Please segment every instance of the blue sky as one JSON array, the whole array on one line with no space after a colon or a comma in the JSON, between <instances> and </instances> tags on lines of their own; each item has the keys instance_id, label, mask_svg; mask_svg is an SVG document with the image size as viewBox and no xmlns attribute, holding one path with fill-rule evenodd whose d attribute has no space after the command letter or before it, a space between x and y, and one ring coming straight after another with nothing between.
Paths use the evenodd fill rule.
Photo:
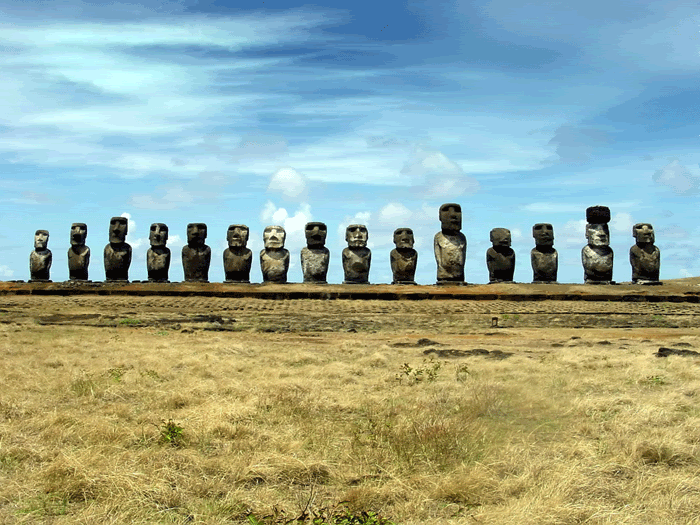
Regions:
<instances>
[{"instance_id":1,"label":"blue sky","mask_svg":"<svg viewBox=\"0 0 700 525\"><path fill-rule=\"evenodd\" d=\"M341 282L345 226L351 223L366 223L373 257L370 281L391 282L389 257L395 227L413 227L419 254L417 280L424 285L436 282L432 238L439 229L438 208L444 202L459 202L464 210L463 229L468 241L466 275L468 282L488 282L485 256L492 227L510 228L516 253L516 281L531 281L532 224L549 221L554 227L561 282L581 283L584 277L579 254L585 242L585 208L602 204L612 208L611 245L615 253L614 280L630 281L629 253L634 222L652 222L662 256L661 279L700 275L700 149L700 81L700 12L687 1L591 0L580 5L557 0L522 2L512 0L304 3L271 0L134 2L4 1L0 7L0 280L29 279L28 261L35 229L49 229L53 281L66 280L70 224L87 222L92 280L104 280L102 257L111 216L130 216L129 242L134 250L130 279L145 279L148 227L162 221L170 227L171 281L183 279L180 255L188 222L206 222L212 253L211 281L223 281L222 255L228 224L245 223L251 230L250 248L259 252L265 225L284 225L292 258L289 281L300 282L304 224L310 220L328 223L331 255L330 282ZM262 276L256 258L251 277L259 282Z\"/></svg>"}]
</instances>

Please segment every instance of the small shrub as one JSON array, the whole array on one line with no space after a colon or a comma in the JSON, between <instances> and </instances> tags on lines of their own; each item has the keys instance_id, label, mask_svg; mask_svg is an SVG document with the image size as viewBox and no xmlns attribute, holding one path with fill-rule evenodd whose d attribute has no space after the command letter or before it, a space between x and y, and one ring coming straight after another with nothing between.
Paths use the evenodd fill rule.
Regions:
<instances>
[{"instance_id":1,"label":"small shrub","mask_svg":"<svg viewBox=\"0 0 700 525\"><path fill-rule=\"evenodd\" d=\"M411 385L425 381L430 382L434 382L437 378L440 370L442 366L441 362L434 360L436 359L432 356L428 359L424 359L422 365L414 368L407 363L405 363L401 366L400 370L395 379L400 383L404 381Z\"/></svg>"},{"instance_id":2,"label":"small shrub","mask_svg":"<svg viewBox=\"0 0 700 525\"><path fill-rule=\"evenodd\" d=\"M167 420L161 420L161 424L159 428L160 436L160 441L162 444L166 444L177 447L184 445L184 428L178 425L171 419Z\"/></svg>"}]
</instances>

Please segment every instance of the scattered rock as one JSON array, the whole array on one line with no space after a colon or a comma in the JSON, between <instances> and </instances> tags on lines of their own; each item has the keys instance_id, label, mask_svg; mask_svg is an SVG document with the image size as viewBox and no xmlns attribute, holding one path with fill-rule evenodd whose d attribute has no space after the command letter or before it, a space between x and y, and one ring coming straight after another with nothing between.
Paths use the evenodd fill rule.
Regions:
<instances>
[{"instance_id":1,"label":"scattered rock","mask_svg":"<svg viewBox=\"0 0 700 525\"><path fill-rule=\"evenodd\" d=\"M688 356L700 356L700 352L684 349L668 348L664 347L660 347L658 351L654 355L657 357L667 357L671 355Z\"/></svg>"},{"instance_id":2,"label":"scattered rock","mask_svg":"<svg viewBox=\"0 0 700 525\"><path fill-rule=\"evenodd\" d=\"M442 358L474 357L480 356L489 359L501 360L511 356L512 353L495 350L490 351L488 350L479 348L470 350L448 349L439 349L431 348L423 351L424 356L432 353Z\"/></svg>"},{"instance_id":3,"label":"scattered rock","mask_svg":"<svg viewBox=\"0 0 700 525\"><path fill-rule=\"evenodd\" d=\"M426 338L420 338L415 343L411 342L400 342L394 343L390 346L397 347L408 347L415 348L429 346L440 346L443 344Z\"/></svg>"}]
</instances>

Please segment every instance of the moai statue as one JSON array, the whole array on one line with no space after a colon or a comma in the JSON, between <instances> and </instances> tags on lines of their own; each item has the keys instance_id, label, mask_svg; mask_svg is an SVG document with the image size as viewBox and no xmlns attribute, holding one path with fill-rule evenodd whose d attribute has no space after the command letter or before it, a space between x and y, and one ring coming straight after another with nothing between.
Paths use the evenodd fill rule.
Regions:
<instances>
[{"instance_id":1,"label":"moai statue","mask_svg":"<svg viewBox=\"0 0 700 525\"><path fill-rule=\"evenodd\" d=\"M279 226L267 226L263 232L264 248L260 253L260 263L264 282L271 282L283 284L287 282L287 276L290 259L290 255L288 250L284 248L286 233L283 227Z\"/></svg>"},{"instance_id":2,"label":"moai statue","mask_svg":"<svg viewBox=\"0 0 700 525\"><path fill-rule=\"evenodd\" d=\"M415 285L415 274L417 263L417 251L413 248L414 244L414 238L413 231L409 228L399 228L394 231L394 243L396 248L391 251L390 256L390 260L393 278L392 284L410 284Z\"/></svg>"},{"instance_id":3,"label":"moai statue","mask_svg":"<svg viewBox=\"0 0 700 525\"><path fill-rule=\"evenodd\" d=\"M223 261L225 273L225 282L230 283L249 283L252 263L252 251L246 247L249 237L249 228L245 225L229 225L227 232L227 239L229 247L223 252Z\"/></svg>"},{"instance_id":4,"label":"moai statue","mask_svg":"<svg viewBox=\"0 0 700 525\"><path fill-rule=\"evenodd\" d=\"M153 223L150 227L149 237L150 247L147 252L146 262L149 282L168 282L168 276L171 258L171 251L166 246L169 234L169 230L166 224L160 223Z\"/></svg>"},{"instance_id":5,"label":"moai statue","mask_svg":"<svg viewBox=\"0 0 700 525\"><path fill-rule=\"evenodd\" d=\"M609 245L609 232L608 223L610 219L610 211L608 207L602 206L587 207L586 214L587 219L586 236L588 243L582 250L582 262L584 269L584 283L589 284L613 284L612 278L613 274L613 251Z\"/></svg>"},{"instance_id":6,"label":"moai statue","mask_svg":"<svg viewBox=\"0 0 700 525\"><path fill-rule=\"evenodd\" d=\"M130 245L126 243L126 236L128 232L128 219L124 217L112 217L110 221L109 234L109 244L106 245L104 251L104 262L106 281L128 281L128 271L131 263L132 255L132 250Z\"/></svg>"},{"instance_id":7,"label":"moai statue","mask_svg":"<svg viewBox=\"0 0 700 525\"><path fill-rule=\"evenodd\" d=\"M652 225L648 223L637 223L632 227L632 232L636 242L630 249L630 261L632 268L632 282L639 284L661 284L659 280L660 264L660 249L654 245L655 239L655 235Z\"/></svg>"},{"instance_id":8,"label":"moai statue","mask_svg":"<svg viewBox=\"0 0 700 525\"><path fill-rule=\"evenodd\" d=\"M445 203L440 208L439 216L442 230L436 234L434 240L434 249L437 266L437 284L445 284L464 283L464 271L466 256L467 240L461 231L462 223L462 213L460 204L450 203Z\"/></svg>"},{"instance_id":9,"label":"moai statue","mask_svg":"<svg viewBox=\"0 0 700 525\"><path fill-rule=\"evenodd\" d=\"M346 239L348 246L342 252L342 261L344 272L344 279L343 284L370 284L368 279L371 262L371 251L367 247L368 231L365 225L352 224L346 228Z\"/></svg>"},{"instance_id":10,"label":"moai statue","mask_svg":"<svg viewBox=\"0 0 700 525\"><path fill-rule=\"evenodd\" d=\"M207 233L207 226L203 223L189 223L187 227L187 245L182 248L182 261L185 281L190 282L208 282L208 275L211 258L211 248L205 244Z\"/></svg>"},{"instance_id":11,"label":"moai statue","mask_svg":"<svg viewBox=\"0 0 700 525\"><path fill-rule=\"evenodd\" d=\"M37 281L50 281L50 270L52 262L52 253L48 248L49 232L46 230L36 230L34 238L34 250L30 255L30 282Z\"/></svg>"},{"instance_id":12,"label":"moai statue","mask_svg":"<svg viewBox=\"0 0 700 525\"><path fill-rule=\"evenodd\" d=\"M304 283L313 283L326 284L329 265L330 251L325 247L325 243L327 234L327 228L326 224L319 222L308 222L305 227L305 232L307 244L301 251L301 264Z\"/></svg>"},{"instance_id":13,"label":"moai statue","mask_svg":"<svg viewBox=\"0 0 700 525\"><path fill-rule=\"evenodd\" d=\"M553 226L548 223L538 223L533 226L532 232L536 247L531 250L531 263L533 271L533 283L556 283L558 268L558 252L553 248L554 239Z\"/></svg>"},{"instance_id":14,"label":"moai statue","mask_svg":"<svg viewBox=\"0 0 700 525\"><path fill-rule=\"evenodd\" d=\"M489 273L489 283L513 282L514 271L515 267L515 253L511 246L511 234L510 230L503 228L493 228L490 233L490 240L493 246L487 250L486 255L487 266Z\"/></svg>"},{"instance_id":15,"label":"moai statue","mask_svg":"<svg viewBox=\"0 0 700 525\"><path fill-rule=\"evenodd\" d=\"M88 271L90 255L90 249L85 245L87 233L87 225L84 223L73 223L71 227L70 241L71 245L68 252L69 279L72 281L88 281Z\"/></svg>"}]
</instances>

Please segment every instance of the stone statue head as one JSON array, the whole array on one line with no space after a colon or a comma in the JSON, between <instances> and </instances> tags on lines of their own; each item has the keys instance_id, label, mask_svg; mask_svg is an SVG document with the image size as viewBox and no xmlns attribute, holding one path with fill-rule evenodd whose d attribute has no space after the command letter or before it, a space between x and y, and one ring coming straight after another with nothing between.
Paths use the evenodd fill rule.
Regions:
<instances>
[{"instance_id":1,"label":"stone statue head","mask_svg":"<svg viewBox=\"0 0 700 525\"><path fill-rule=\"evenodd\" d=\"M609 229L607 224L592 224L588 223L586 227L586 237L590 246L609 246Z\"/></svg>"},{"instance_id":2,"label":"stone statue head","mask_svg":"<svg viewBox=\"0 0 700 525\"><path fill-rule=\"evenodd\" d=\"M229 225L227 232L227 238L228 244L230 248L244 248L247 246L247 242L249 238L249 228L245 225Z\"/></svg>"},{"instance_id":3,"label":"stone statue head","mask_svg":"<svg viewBox=\"0 0 700 525\"><path fill-rule=\"evenodd\" d=\"M535 240L535 244L539 246L552 246L554 242L554 236L552 224L548 223L538 223L533 226L532 233Z\"/></svg>"},{"instance_id":4,"label":"stone statue head","mask_svg":"<svg viewBox=\"0 0 700 525\"><path fill-rule=\"evenodd\" d=\"M265 249L270 249L275 250L284 248L285 241L286 237L286 232L282 226L268 226L264 229L263 236Z\"/></svg>"},{"instance_id":5,"label":"stone statue head","mask_svg":"<svg viewBox=\"0 0 700 525\"><path fill-rule=\"evenodd\" d=\"M393 241L397 249L412 249L414 245L414 235L412 229L408 228L399 228L394 231L393 237Z\"/></svg>"},{"instance_id":6,"label":"stone statue head","mask_svg":"<svg viewBox=\"0 0 700 525\"><path fill-rule=\"evenodd\" d=\"M655 236L652 224L646 223L638 223L633 226L632 231L633 235L635 239L638 244L653 244L655 241Z\"/></svg>"},{"instance_id":7,"label":"stone statue head","mask_svg":"<svg viewBox=\"0 0 700 525\"><path fill-rule=\"evenodd\" d=\"M128 230L128 219L124 217L113 217L110 219L109 234L109 242L116 244L123 243L126 241L126 237Z\"/></svg>"},{"instance_id":8,"label":"stone statue head","mask_svg":"<svg viewBox=\"0 0 700 525\"><path fill-rule=\"evenodd\" d=\"M490 231L490 240L495 248L496 246L511 247L511 233L509 229L503 228L495 228Z\"/></svg>"},{"instance_id":9,"label":"stone statue head","mask_svg":"<svg viewBox=\"0 0 700 525\"><path fill-rule=\"evenodd\" d=\"M305 234L308 248L320 248L325 245L327 233L327 225L321 222L308 222L305 227Z\"/></svg>"},{"instance_id":10,"label":"stone statue head","mask_svg":"<svg viewBox=\"0 0 700 525\"><path fill-rule=\"evenodd\" d=\"M42 251L47 250L48 241L49 239L49 232L46 230L36 230L34 238L34 247L36 251Z\"/></svg>"},{"instance_id":11,"label":"stone statue head","mask_svg":"<svg viewBox=\"0 0 700 525\"><path fill-rule=\"evenodd\" d=\"M349 247L366 247L368 238L368 231L365 225L353 224L346 227L346 240Z\"/></svg>"},{"instance_id":12,"label":"stone statue head","mask_svg":"<svg viewBox=\"0 0 700 525\"><path fill-rule=\"evenodd\" d=\"M439 216L441 223L442 230L453 231L460 231L462 227L462 214L461 205L454 203L445 203L440 208Z\"/></svg>"},{"instance_id":13,"label":"stone statue head","mask_svg":"<svg viewBox=\"0 0 700 525\"><path fill-rule=\"evenodd\" d=\"M162 223L154 223L150 225L149 240L151 246L163 247L166 245L168 238L169 230L166 224Z\"/></svg>"},{"instance_id":14,"label":"stone statue head","mask_svg":"<svg viewBox=\"0 0 700 525\"><path fill-rule=\"evenodd\" d=\"M207 235L207 227L205 223L189 223L187 227L187 242L190 247L204 247Z\"/></svg>"},{"instance_id":15,"label":"stone statue head","mask_svg":"<svg viewBox=\"0 0 700 525\"><path fill-rule=\"evenodd\" d=\"M85 245L87 233L87 225L84 223L73 223L71 227L70 240L72 246L81 246Z\"/></svg>"}]
</instances>

